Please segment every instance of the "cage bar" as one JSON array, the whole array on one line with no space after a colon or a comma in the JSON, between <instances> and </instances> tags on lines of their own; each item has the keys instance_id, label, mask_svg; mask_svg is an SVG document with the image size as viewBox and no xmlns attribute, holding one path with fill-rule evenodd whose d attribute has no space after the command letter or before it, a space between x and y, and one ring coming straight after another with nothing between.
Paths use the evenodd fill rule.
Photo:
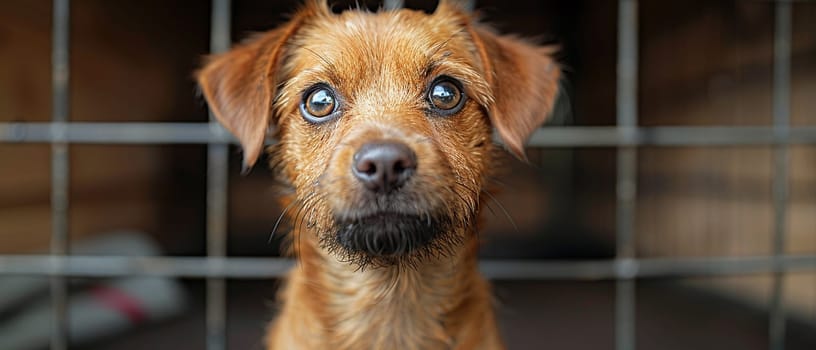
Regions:
<instances>
[{"instance_id":1,"label":"cage bar","mask_svg":"<svg viewBox=\"0 0 816 350\"><path fill-rule=\"evenodd\" d=\"M52 121L57 127L54 133L55 139L51 146L51 219L52 227L50 247L50 253L55 256L63 256L69 253L68 247L69 231L68 213L69 203L69 151L68 144L59 138L64 125L68 122L70 109L70 93L69 88L70 68L69 63L70 47L70 0L53 0L52 7ZM56 273L50 280L50 294L52 315L50 346L52 350L63 350L68 348L67 286L65 277Z\"/></svg>"},{"instance_id":2,"label":"cage bar","mask_svg":"<svg viewBox=\"0 0 816 350\"><path fill-rule=\"evenodd\" d=\"M465 10L469 11L473 11L475 8L476 4L476 0L462 0L462 5Z\"/></svg>"},{"instance_id":3,"label":"cage bar","mask_svg":"<svg viewBox=\"0 0 816 350\"><path fill-rule=\"evenodd\" d=\"M404 1L402 0L384 0L383 5L386 10L393 10L402 8L404 5Z\"/></svg>"},{"instance_id":4,"label":"cage bar","mask_svg":"<svg viewBox=\"0 0 816 350\"><path fill-rule=\"evenodd\" d=\"M207 216L206 228L207 256L221 258L226 257L227 221L228 162L229 157L227 144L219 143L209 143L208 147L207 168ZM207 350L222 350L227 348L226 341L226 280L222 277L208 277L206 283L206 329L207 335L206 344ZM231 0L212 0L210 47L212 53L226 52L230 48ZM210 134L223 133L223 129L219 126L210 111ZM219 262L223 259L209 260L209 262Z\"/></svg>"},{"instance_id":5,"label":"cage bar","mask_svg":"<svg viewBox=\"0 0 816 350\"><path fill-rule=\"evenodd\" d=\"M789 1L777 1L775 5L773 72L773 94L772 98L773 112L773 127L777 138L784 139L789 136L790 112L790 85L792 5ZM773 167L772 190L774 212L773 241L773 257L777 259L784 255L786 231L786 219L789 183L788 182L789 157L787 144L774 145L773 158ZM783 270L774 273L772 283L772 290L769 308L769 349L774 350L783 350L785 346L786 311L784 301L784 288L785 274Z\"/></svg>"},{"instance_id":6,"label":"cage bar","mask_svg":"<svg viewBox=\"0 0 816 350\"><path fill-rule=\"evenodd\" d=\"M616 283L615 314L615 349L620 350L635 350L636 321L635 316L636 303L635 284L631 261L635 255L634 230L636 191L637 149L630 144L618 148L617 154L616 215L616 257L617 265L620 269ZM618 8L618 52L617 75L617 127L624 137L630 137L637 124L637 85L638 53L637 30L637 0L620 0Z\"/></svg>"},{"instance_id":7,"label":"cage bar","mask_svg":"<svg viewBox=\"0 0 816 350\"><path fill-rule=\"evenodd\" d=\"M736 146L816 144L816 126L800 126L789 128L786 135L779 133L773 126L718 126L696 127L673 126L657 127L641 127L589 126L585 127L560 126L541 128L535 131L528 142L528 146L537 147L606 147L629 146ZM43 143L60 142L86 144L183 144L234 143L238 142L222 126L212 123L141 123L137 122L119 123L87 122L58 123L26 122L0 122L0 143Z\"/></svg>"},{"instance_id":8,"label":"cage bar","mask_svg":"<svg viewBox=\"0 0 816 350\"><path fill-rule=\"evenodd\" d=\"M599 280L643 278L694 277L752 275L782 272L791 273L816 272L816 254L808 255L724 257L652 258L621 260L612 259L575 261L545 260L480 260L480 270L487 278L507 280ZM244 257L166 257L86 256L14 255L0 255L0 274L7 275L85 277L89 278L139 276L160 276L184 278L213 278L264 279L283 277L294 264L294 260L286 258Z\"/></svg>"},{"instance_id":9,"label":"cage bar","mask_svg":"<svg viewBox=\"0 0 816 350\"><path fill-rule=\"evenodd\" d=\"M390 10L398 9L404 7L404 0L384 0L383 5L385 9ZM472 11L475 7L475 0L460 0L458 1L465 10Z\"/></svg>"}]
</instances>

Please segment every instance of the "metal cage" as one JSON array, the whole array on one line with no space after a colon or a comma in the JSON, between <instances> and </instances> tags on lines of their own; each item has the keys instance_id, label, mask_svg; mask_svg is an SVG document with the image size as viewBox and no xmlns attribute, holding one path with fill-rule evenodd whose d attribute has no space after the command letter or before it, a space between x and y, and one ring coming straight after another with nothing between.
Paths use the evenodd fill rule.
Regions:
<instances>
[{"instance_id":1,"label":"metal cage","mask_svg":"<svg viewBox=\"0 0 816 350\"><path fill-rule=\"evenodd\" d=\"M798 271L816 271L816 255L784 255L789 169L788 146L796 144L816 145L816 127L790 127L790 86L792 7L791 0L775 0L773 75L773 125L757 127L639 127L637 106L638 46L638 0L618 0L617 126L607 127L548 127L537 130L529 143L536 147L617 147L616 257L610 260L574 261L481 261L480 268L489 279L567 279L588 280L607 279L616 281L615 318L615 347L619 350L635 350L635 284L637 279L656 277L743 275L769 273L774 275L769 317L769 348L776 350L784 349L786 315L783 298L783 279L786 273ZM87 123L69 122L69 0L53 0L52 84L53 108L50 123L0 123L0 143L50 143L52 147L51 205L53 225L49 255L0 255L0 274L47 276L51 278L50 293L53 313L51 350L67 349L66 277L101 277L143 275L203 278L207 279L206 320L208 350L225 349L226 328L225 279L262 279L282 276L293 263L284 258L232 258L226 256L227 218L227 174L228 144L236 142L212 117L209 123ZM70 144L208 144L207 187L207 257L154 257L72 256L68 250L69 165L68 148ZM683 146L773 145L772 201L774 210L773 256L694 258L638 258L635 253L636 173L638 146ZM223 52L230 47L231 0L212 0L210 51ZM402 7L402 0L385 0L385 8ZM467 7L472 8L475 1L467 1Z\"/></svg>"}]
</instances>

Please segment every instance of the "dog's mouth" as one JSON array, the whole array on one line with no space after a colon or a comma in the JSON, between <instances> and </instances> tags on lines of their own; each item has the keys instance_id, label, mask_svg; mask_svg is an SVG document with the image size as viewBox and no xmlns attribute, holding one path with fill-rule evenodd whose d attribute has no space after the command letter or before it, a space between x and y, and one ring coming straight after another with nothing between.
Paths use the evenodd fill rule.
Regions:
<instances>
[{"instance_id":1,"label":"dog's mouth","mask_svg":"<svg viewBox=\"0 0 816 350\"><path fill-rule=\"evenodd\" d=\"M355 218L336 218L335 223L337 228L336 243L352 253L360 253L375 257L397 257L409 254L427 245L442 232L443 221L431 215L421 215L383 212Z\"/></svg>"}]
</instances>

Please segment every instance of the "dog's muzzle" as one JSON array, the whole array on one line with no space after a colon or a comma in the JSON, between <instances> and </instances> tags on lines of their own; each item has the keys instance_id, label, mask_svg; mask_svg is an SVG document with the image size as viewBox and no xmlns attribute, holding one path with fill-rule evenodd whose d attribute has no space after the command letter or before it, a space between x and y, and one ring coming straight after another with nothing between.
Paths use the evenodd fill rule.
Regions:
<instances>
[{"instance_id":1,"label":"dog's muzzle","mask_svg":"<svg viewBox=\"0 0 816 350\"><path fill-rule=\"evenodd\" d=\"M405 198L412 197L404 195L406 185L417 170L418 161L415 152L408 146L400 142L388 141L377 141L364 144L357 150L352 159L351 172L361 184L369 203L360 203L361 207L377 207L386 209L365 210L365 214L346 213L341 217L336 218L335 223L338 229L337 238L339 244L350 251L376 256L397 256L409 253L431 241L440 231L440 221L429 214L416 213L416 205Z\"/></svg>"}]
</instances>

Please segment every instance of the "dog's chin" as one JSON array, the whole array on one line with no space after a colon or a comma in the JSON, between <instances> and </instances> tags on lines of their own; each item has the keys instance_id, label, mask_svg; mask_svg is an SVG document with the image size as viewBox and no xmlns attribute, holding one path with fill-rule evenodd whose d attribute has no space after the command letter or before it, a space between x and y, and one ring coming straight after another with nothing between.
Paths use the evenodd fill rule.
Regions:
<instances>
[{"instance_id":1,"label":"dog's chin","mask_svg":"<svg viewBox=\"0 0 816 350\"><path fill-rule=\"evenodd\" d=\"M428 247L433 241L443 234L445 221L431 215L417 215L385 212L373 214L361 217L349 218L335 218L336 233L335 237L337 245L351 255L359 255L370 258L369 260L392 261L396 262L421 250Z\"/></svg>"}]
</instances>

